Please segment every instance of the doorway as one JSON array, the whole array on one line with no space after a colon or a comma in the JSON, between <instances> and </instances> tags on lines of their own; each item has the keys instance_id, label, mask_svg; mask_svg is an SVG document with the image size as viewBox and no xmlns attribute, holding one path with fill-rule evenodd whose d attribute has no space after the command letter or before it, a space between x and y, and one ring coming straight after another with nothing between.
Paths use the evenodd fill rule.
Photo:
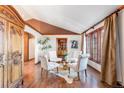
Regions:
<instances>
[{"instance_id":1,"label":"doorway","mask_svg":"<svg viewBox=\"0 0 124 93\"><path fill-rule=\"evenodd\" d=\"M35 38L32 34L25 32L24 35L24 61L26 62L34 59L35 57Z\"/></svg>"}]
</instances>

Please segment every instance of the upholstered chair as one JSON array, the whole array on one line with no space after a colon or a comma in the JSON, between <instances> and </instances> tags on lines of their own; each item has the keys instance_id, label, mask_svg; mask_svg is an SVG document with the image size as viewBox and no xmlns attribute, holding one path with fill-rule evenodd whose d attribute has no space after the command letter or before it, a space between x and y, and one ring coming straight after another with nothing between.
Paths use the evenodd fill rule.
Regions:
<instances>
[{"instance_id":1,"label":"upholstered chair","mask_svg":"<svg viewBox=\"0 0 124 93\"><path fill-rule=\"evenodd\" d=\"M70 53L69 51L67 58L67 62L72 63L74 63L78 61L78 56L82 54L82 51L71 51Z\"/></svg>"},{"instance_id":2,"label":"upholstered chair","mask_svg":"<svg viewBox=\"0 0 124 93\"><path fill-rule=\"evenodd\" d=\"M49 54L48 52L50 62L55 62L62 61L62 58L58 58L57 55L56 51L49 51Z\"/></svg>"},{"instance_id":3,"label":"upholstered chair","mask_svg":"<svg viewBox=\"0 0 124 93\"><path fill-rule=\"evenodd\" d=\"M58 66L59 68L60 64L54 62L50 62L48 61L48 57L46 56L41 56L41 72L42 74L42 70L46 70L48 75L48 71L52 70L57 68L57 73L58 71Z\"/></svg>"},{"instance_id":4,"label":"upholstered chair","mask_svg":"<svg viewBox=\"0 0 124 93\"><path fill-rule=\"evenodd\" d=\"M70 68L74 70L76 73L77 71L78 78L79 80L79 72L81 71L85 71L85 75L87 78L87 66L88 62L89 54L83 54L78 56L78 61L74 63L68 63L69 71L70 74Z\"/></svg>"}]
</instances>

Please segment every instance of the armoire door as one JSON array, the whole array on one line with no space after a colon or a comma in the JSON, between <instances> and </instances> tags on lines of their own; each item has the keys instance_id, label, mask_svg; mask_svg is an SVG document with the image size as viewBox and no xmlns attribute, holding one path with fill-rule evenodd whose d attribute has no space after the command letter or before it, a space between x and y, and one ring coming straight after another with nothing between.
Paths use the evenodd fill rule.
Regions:
<instances>
[{"instance_id":1,"label":"armoire door","mask_svg":"<svg viewBox=\"0 0 124 93\"><path fill-rule=\"evenodd\" d=\"M6 21L0 17L0 87L6 87L7 85L6 86L7 78L7 73L6 75L7 71L7 63L5 59L7 59L7 53L6 55L7 51L7 46L6 45L7 41L6 36L7 35L6 30Z\"/></svg>"},{"instance_id":2,"label":"armoire door","mask_svg":"<svg viewBox=\"0 0 124 93\"><path fill-rule=\"evenodd\" d=\"M23 61L23 33L24 25L25 25L23 20L16 10L12 6L8 5L0 5L0 88L2 87L6 88L7 87L18 87L18 85L22 82L23 78L22 72L23 66L22 67Z\"/></svg>"},{"instance_id":3,"label":"armoire door","mask_svg":"<svg viewBox=\"0 0 124 93\"><path fill-rule=\"evenodd\" d=\"M22 75L22 33L21 28L11 23L9 23L8 39L8 83L9 87L14 86L15 82L17 83L19 79L23 77L21 77Z\"/></svg>"}]
</instances>

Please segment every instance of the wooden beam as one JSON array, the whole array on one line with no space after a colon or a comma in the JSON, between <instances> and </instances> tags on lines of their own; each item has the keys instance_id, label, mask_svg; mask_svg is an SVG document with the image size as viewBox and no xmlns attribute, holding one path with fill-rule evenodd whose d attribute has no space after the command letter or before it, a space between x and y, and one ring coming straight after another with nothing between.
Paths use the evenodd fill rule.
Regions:
<instances>
[{"instance_id":1,"label":"wooden beam","mask_svg":"<svg viewBox=\"0 0 124 93\"><path fill-rule=\"evenodd\" d=\"M120 10L124 9L124 5L122 5L117 8Z\"/></svg>"},{"instance_id":2,"label":"wooden beam","mask_svg":"<svg viewBox=\"0 0 124 93\"><path fill-rule=\"evenodd\" d=\"M79 33L73 32L69 30L64 29L50 24L44 22L36 19L31 19L26 21L27 25L28 25L33 28L37 31L41 32L43 36L44 35L49 35L47 34L52 35L57 35L55 34L60 35L68 35L66 34L71 35L79 35Z\"/></svg>"},{"instance_id":3,"label":"wooden beam","mask_svg":"<svg viewBox=\"0 0 124 93\"><path fill-rule=\"evenodd\" d=\"M27 25L36 31L40 34L43 35L43 33L42 33L29 24L30 23L25 22L26 26Z\"/></svg>"}]
</instances>

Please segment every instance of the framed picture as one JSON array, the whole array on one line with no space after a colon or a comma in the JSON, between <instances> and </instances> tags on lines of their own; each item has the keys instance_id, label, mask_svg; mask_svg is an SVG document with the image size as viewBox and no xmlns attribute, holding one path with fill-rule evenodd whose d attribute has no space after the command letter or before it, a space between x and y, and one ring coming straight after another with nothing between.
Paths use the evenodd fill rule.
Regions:
<instances>
[{"instance_id":1,"label":"framed picture","mask_svg":"<svg viewBox=\"0 0 124 93\"><path fill-rule=\"evenodd\" d=\"M74 40L72 40L71 48L73 48L77 49L78 47L78 41Z\"/></svg>"}]
</instances>

